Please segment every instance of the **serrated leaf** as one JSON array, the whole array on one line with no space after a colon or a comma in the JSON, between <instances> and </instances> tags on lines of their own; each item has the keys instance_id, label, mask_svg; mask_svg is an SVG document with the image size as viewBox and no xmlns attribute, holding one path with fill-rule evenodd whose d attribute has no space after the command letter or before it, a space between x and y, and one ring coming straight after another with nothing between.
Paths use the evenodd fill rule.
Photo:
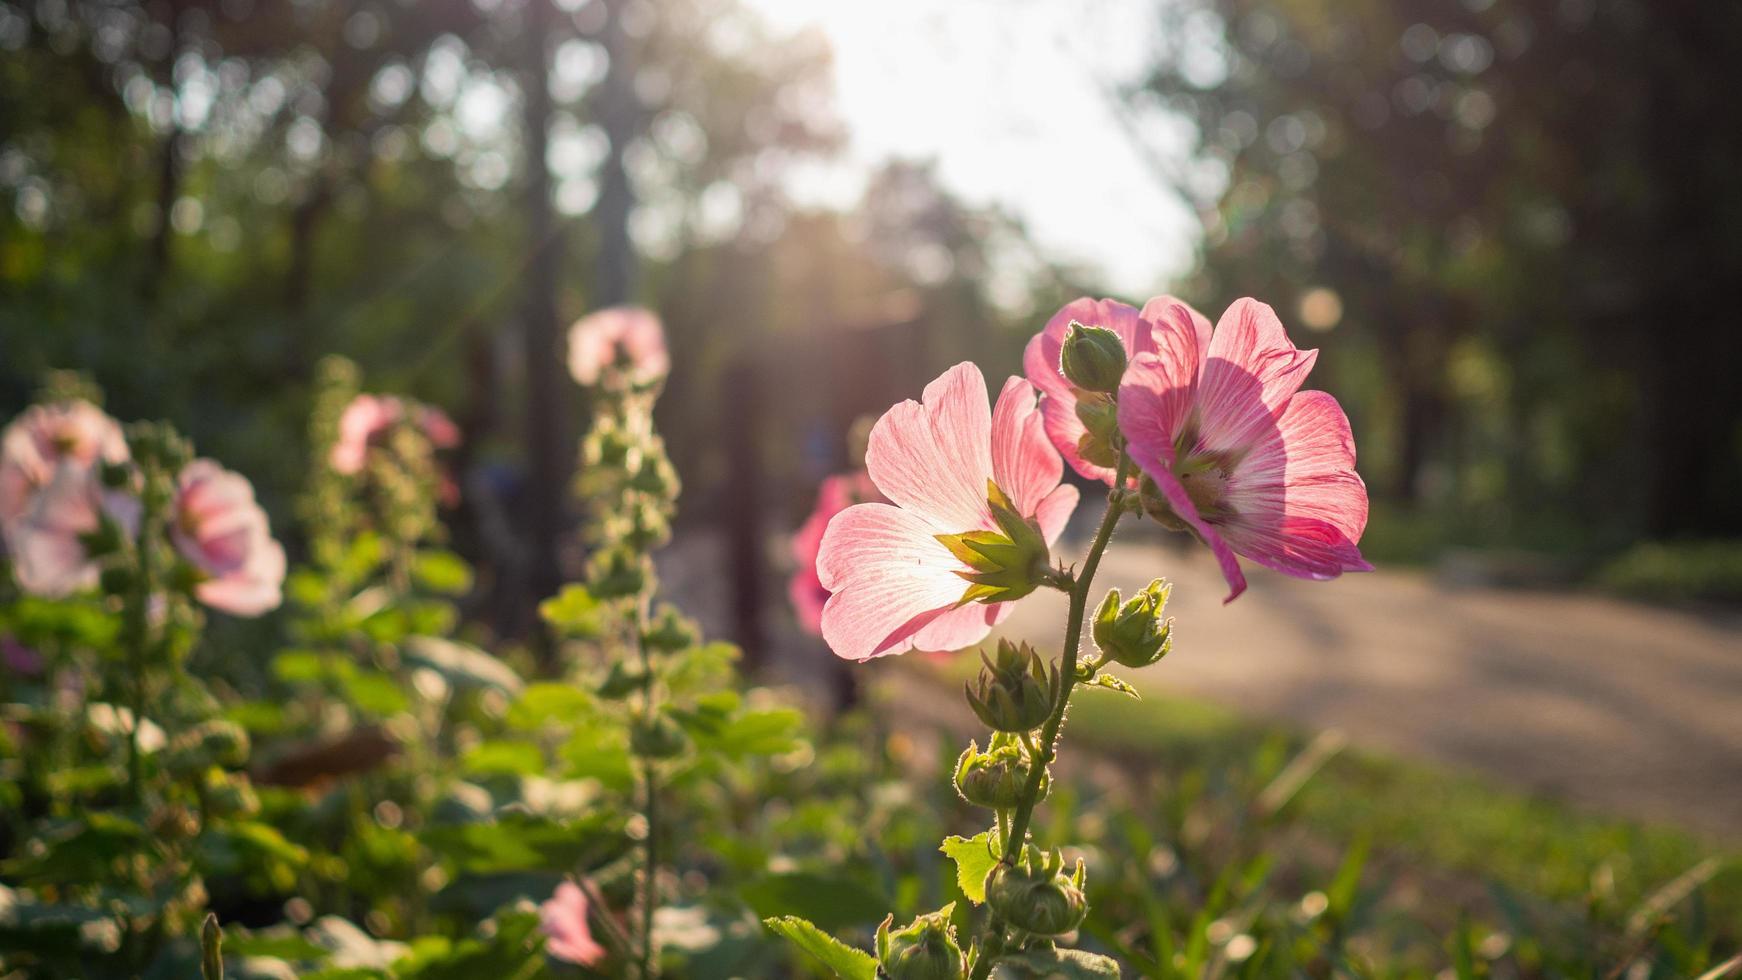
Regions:
<instances>
[{"instance_id":1,"label":"serrated leaf","mask_svg":"<svg viewBox=\"0 0 1742 980\"><path fill-rule=\"evenodd\" d=\"M876 960L868 953L845 945L800 916L765 917L764 923L770 930L782 936L826 967L843 980L875 980L877 973Z\"/></svg>"},{"instance_id":2,"label":"serrated leaf","mask_svg":"<svg viewBox=\"0 0 1742 980\"><path fill-rule=\"evenodd\" d=\"M1094 679L1088 682L1085 686L1091 686L1103 688L1127 695L1136 700L1141 700L1139 693L1132 685L1122 679L1104 672L1096 675Z\"/></svg>"},{"instance_id":3,"label":"serrated leaf","mask_svg":"<svg viewBox=\"0 0 1742 980\"><path fill-rule=\"evenodd\" d=\"M971 838L952 836L945 838L939 849L955 863L957 871L957 883L966 897L976 904L983 904L986 896L985 887L986 879L999 860L999 856L993 852L991 845L991 831L987 830Z\"/></svg>"}]
</instances>

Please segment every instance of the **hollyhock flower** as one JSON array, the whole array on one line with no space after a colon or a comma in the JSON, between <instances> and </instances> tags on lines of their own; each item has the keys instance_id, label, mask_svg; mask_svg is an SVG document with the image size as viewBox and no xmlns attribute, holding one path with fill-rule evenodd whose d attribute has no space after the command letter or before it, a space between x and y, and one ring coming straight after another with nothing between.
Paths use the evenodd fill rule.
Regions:
<instances>
[{"instance_id":1,"label":"hollyhock flower","mask_svg":"<svg viewBox=\"0 0 1742 980\"><path fill-rule=\"evenodd\" d=\"M1063 457L1081 476L1112 484L1116 461L1110 446L1096 444L1083 416L1097 417L1109 430L1114 423L1112 401L1108 396L1080 391L1060 372L1060 353L1071 322L1113 330L1124 344L1128 358L1157 351L1164 335L1176 330L1191 330L1207 346L1211 331L1209 320L1187 305L1165 295L1148 301L1141 311L1113 300L1076 299L1057 312L1025 348L1023 364L1026 377L1043 393L1042 410L1046 433Z\"/></svg>"},{"instance_id":2,"label":"hollyhock flower","mask_svg":"<svg viewBox=\"0 0 1742 980\"><path fill-rule=\"evenodd\" d=\"M99 462L124 463L130 455L119 423L94 405L81 399L31 407L8 426L0 440L0 526L11 525L29 512L35 497L55 476L59 463L66 460L87 471Z\"/></svg>"},{"instance_id":3,"label":"hollyhock flower","mask_svg":"<svg viewBox=\"0 0 1742 980\"><path fill-rule=\"evenodd\" d=\"M1245 590L1236 553L1273 569L1302 578L1329 579L1343 572L1371 570L1356 547L1369 515L1365 485L1355 471L1355 448L1348 420L1337 401L1324 391L1299 391L1318 353L1296 349L1270 306L1242 298L1225 312L1206 345L1182 309L1157 321L1171 328L1157 335L1157 350L1136 355L1118 393L1118 422L1131 456L1160 493L1160 516L1188 526L1213 549L1231 589L1228 602Z\"/></svg>"},{"instance_id":4,"label":"hollyhock flower","mask_svg":"<svg viewBox=\"0 0 1742 980\"><path fill-rule=\"evenodd\" d=\"M955 650L982 640L1011 610L1008 602L964 603L964 581L974 569L940 538L1004 528L990 501L989 482L1020 517L1034 523L1047 546L1056 541L1078 500L1076 488L1060 484L1064 464L1045 436L1032 388L1020 378L1009 378L989 412L984 377L975 365L964 361L926 386L922 403L909 400L891 407L872 428L866 455L868 476L891 503L861 503L845 509L828 523L817 558L819 581L832 593L821 614L821 635L839 657L859 661L912 649Z\"/></svg>"},{"instance_id":5,"label":"hollyhock flower","mask_svg":"<svg viewBox=\"0 0 1742 980\"><path fill-rule=\"evenodd\" d=\"M885 499L863 470L826 477L820 484L814 509L794 535L791 546L796 569L789 582L789 597L801 626L810 633L820 635L822 611L830 593L823 586L818 574L816 562L827 525L834 516L854 504Z\"/></svg>"},{"instance_id":6,"label":"hollyhock flower","mask_svg":"<svg viewBox=\"0 0 1742 980\"><path fill-rule=\"evenodd\" d=\"M196 597L208 606L238 616L257 616L279 606L286 564L283 548L271 537L267 516L257 502L249 480L208 459L195 459L178 474L170 537L179 554L201 575L193 590Z\"/></svg>"},{"instance_id":7,"label":"hollyhock flower","mask_svg":"<svg viewBox=\"0 0 1742 980\"><path fill-rule=\"evenodd\" d=\"M69 453L55 465L52 478L32 494L27 511L5 527L5 538L19 585L28 593L58 599L96 586L101 570L88 552L84 538L100 529L104 515L116 523L124 534L131 536L138 530L139 502L125 493L103 489L95 467Z\"/></svg>"},{"instance_id":8,"label":"hollyhock flower","mask_svg":"<svg viewBox=\"0 0 1742 980\"><path fill-rule=\"evenodd\" d=\"M565 881L558 885L551 897L540 905L540 932L547 937L546 950L553 958L583 966L597 966L606 958L607 950L593 939L588 922L588 902L584 893L574 882Z\"/></svg>"},{"instance_id":9,"label":"hollyhock flower","mask_svg":"<svg viewBox=\"0 0 1742 980\"><path fill-rule=\"evenodd\" d=\"M328 461L335 471L347 475L359 474L366 464L368 449L381 443L391 428L411 418L435 449L448 449L457 446L461 437L458 427L444 412L432 406L416 403L409 405L398 397L362 393L353 398L339 418L338 436Z\"/></svg>"},{"instance_id":10,"label":"hollyhock flower","mask_svg":"<svg viewBox=\"0 0 1742 980\"><path fill-rule=\"evenodd\" d=\"M571 327L569 335L569 368L578 383L590 386L596 384L609 368L621 365L630 383L645 384L657 381L669 373L670 362L660 321L654 313L643 308L623 306L604 309L583 317Z\"/></svg>"}]
</instances>

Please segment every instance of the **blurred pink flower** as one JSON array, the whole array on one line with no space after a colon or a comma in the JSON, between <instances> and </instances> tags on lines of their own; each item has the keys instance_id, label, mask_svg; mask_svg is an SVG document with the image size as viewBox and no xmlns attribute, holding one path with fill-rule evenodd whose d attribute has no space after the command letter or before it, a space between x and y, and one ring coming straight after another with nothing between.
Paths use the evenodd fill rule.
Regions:
<instances>
[{"instance_id":1,"label":"blurred pink flower","mask_svg":"<svg viewBox=\"0 0 1742 980\"><path fill-rule=\"evenodd\" d=\"M50 404L32 406L11 423L0 438L0 526L9 525L28 513L37 494L54 478L58 465L65 460L87 471L100 461L119 464L130 457L120 424L94 405L81 399Z\"/></svg>"},{"instance_id":2,"label":"blurred pink flower","mask_svg":"<svg viewBox=\"0 0 1742 980\"><path fill-rule=\"evenodd\" d=\"M1118 393L1118 420L1132 458L1159 488L1173 517L1192 529L1214 551L1235 598L1247 587L1235 553L1275 570L1303 578L1330 579L1346 571L1371 570L1356 547L1369 516L1365 485L1355 471L1355 447L1347 418L1334 397L1319 391L1298 392L1318 353L1296 349L1270 306L1242 298L1226 311L1206 344L1182 305L1158 318L1157 349L1135 356Z\"/></svg>"},{"instance_id":3,"label":"blurred pink flower","mask_svg":"<svg viewBox=\"0 0 1742 980\"><path fill-rule=\"evenodd\" d=\"M827 525L835 515L855 504L885 499L863 470L826 477L820 484L815 507L804 523L794 534L791 545L796 567L788 586L790 600L801 627L813 634L820 635L822 610L829 596L818 575L817 560Z\"/></svg>"},{"instance_id":4,"label":"blurred pink flower","mask_svg":"<svg viewBox=\"0 0 1742 980\"><path fill-rule=\"evenodd\" d=\"M208 459L195 459L179 473L170 537L178 552L201 574L201 580L194 586L194 595L207 606L238 616L257 616L279 606L286 564L283 548L271 536L266 514L257 502L250 481Z\"/></svg>"},{"instance_id":5,"label":"blurred pink flower","mask_svg":"<svg viewBox=\"0 0 1742 980\"><path fill-rule=\"evenodd\" d=\"M570 328L568 360L572 376L582 385L595 385L612 365L624 364L626 377L631 383L644 384L660 380L670 371L670 361L660 321L652 311L638 307L621 306L599 310L580 319Z\"/></svg>"},{"instance_id":6,"label":"blurred pink flower","mask_svg":"<svg viewBox=\"0 0 1742 980\"><path fill-rule=\"evenodd\" d=\"M979 641L1010 612L1010 603L960 604L967 583L958 573L970 571L936 536L998 528L987 500L987 480L994 481L1022 515L1037 522L1048 545L1056 540L1077 503L1077 489L1060 483L1064 464L1044 434L1032 387L1020 377L1007 380L994 410L988 411L985 380L977 367L964 361L926 386L922 403L909 400L893 406L872 428L866 456L869 477L893 504L863 503L849 507L828 522L816 563L821 584L832 593L821 614L822 636L837 656L858 661L909 650L955 650Z\"/></svg>"},{"instance_id":7,"label":"blurred pink flower","mask_svg":"<svg viewBox=\"0 0 1742 980\"><path fill-rule=\"evenodd\" d=\"M1088 430L1077 412L1080 393L1060 371L1060 352L1071 321L1112 330L1120 336L1129 358L1156 351L1162 336L1171 331L1190 328L1207 345L1211 330L1208 318L1168 295L1150 300L1140 311L1115 300L1080 298L1068 304L1051 317L1042 331L1031 339L1024 351L1024 373L1043 394L1042 409L1047 435L1062 455L1081 476L1111 484L1115 468L1085 460L1078 449Z\"/></svg>"},{"instance_id":8,"label":"blurred pink flower","mask_svg":"<svg viewBox=\"0 0 1742 980\"><path fill-rule=\"evenodd\" d=\"M406 401L394 396L363 393L354 397L340 416L338 437L331 452L330 465L339 473L351 475L361 472L366 464L369 447L380 443L391 428L410 417L435 449L449 449L460 445L461 433L451 418L439 409L422 403L411 403L409 409Z\"/></svg>"},{"instance_id":9,"label":"blurred pink flower","mask_svg":"<svg viewBox=\"0 0 1742 980\"><path fill-rule=\"evenodd\" d=\"M0 661L10 673L20 676L36 676L42 672L43 662L41 655L31 648L21 643L12 634L0 634Z\"/></svg>"},{"instance_id":10,"label":"blurred pink flower","mask_svg":"<svg viewBox=\"0 0 1742 980\"><path fill-rule=\"evenodd\" d=\"M597 966L606 958L607 950L593 939L588 922L589 904L583 891L573 881L565 881L558 885L552 896L540 906L541 932L547 937L546 950L552 958L584 966Z\"/></svg>"},{"instance_id":11,"label":"blurred pink flower","mask_svg":"<svg viewBox=\"0 0 1742 980\"><path fill-rule=\"evenodd\" d=\"M137 532L140 506L136 498L121 492L104 490L95 467L68 454L55 465L52 478L32 495L27 512L5 527L6 541L18 583L28 593L58 599L96 586L101 571L88 554L83 537L98 530L104 514L117 523L124 534L131 536Z\"/></svg>"}]
</instances>

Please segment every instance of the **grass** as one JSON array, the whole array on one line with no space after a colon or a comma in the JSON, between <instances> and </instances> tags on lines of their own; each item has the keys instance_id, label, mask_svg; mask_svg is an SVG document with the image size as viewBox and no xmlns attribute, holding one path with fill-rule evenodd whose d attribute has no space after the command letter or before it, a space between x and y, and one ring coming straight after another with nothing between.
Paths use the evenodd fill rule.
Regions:
<instances>
[{"instance_id":1,"label":"grass","mask_svg":"<svg viewBox=\"0 0 1742 980\"><path fill-rule=\"evenodd\" d=\"M1430 877L1453 876L1485 890L1521 894L1567 907L1595 901L1631 908L1705 860L1717 858L1717 869L1701 894L1717 921L1742 922L1742 856L1734 843L1707 840L1677 828L1594 813L1506 787L1486 778L1353 748L1333 753L1286 801L1287 817L1310 835L1339 852L1359 841L1370 841L1383 854ZM1123 765L1159 768L1164 773L1210 772L1269 781L1284 760L1299 757L1314 740L1312 735L1287 726L1249 719L1206 701L1146 694L1141 701L1098 692L1079 693L1066 729L1066 748L1117 757ZM941 666L953 689L978 663L973 657L958 657ZM1273 765L1255 766L1254 759L1277 759Z\"/></svg>"}]
</instances>

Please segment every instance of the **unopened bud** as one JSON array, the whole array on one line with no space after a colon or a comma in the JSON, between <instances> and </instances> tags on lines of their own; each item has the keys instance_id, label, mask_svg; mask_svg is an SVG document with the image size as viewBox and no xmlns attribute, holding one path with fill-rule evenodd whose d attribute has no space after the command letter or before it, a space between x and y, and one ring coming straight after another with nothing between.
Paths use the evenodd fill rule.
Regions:
<instances>
[{"instance_id":1,"label":"unopened bud","mask_svg":"<svg viewBox=\"0 0 1742 980\"><path fill-rule=\"evenodd\" d=\"M1031 765L1016 740L1001 732L995 735L987 751L980 752L976 743L971 743L959 758L954 781L959 794L970 804L991 809L1006 809L1019 805L1031 774ZM1050 775L1043 772L1035 802L1043 801L1049 793Z\"/></svg>"},{"instance_id":2,"label":"unopened bud","mask_svg":"<svg viewBox=\"0 0 1742 980\"><path fill-rule=\"evenodd\" d=\"M614 548L595 556L589 569L588 586L590 593L600 599L613 599L637 595L643 591L647 582L646 560L621 548Z\"/></svg>"},{"instance_id":3,"label":"unopened bud","mask_svg":"<svg viewBox=\"0 0 1742 980\"><path fill-rule=\"evenodd\" d=\"M1075 930L1086 916L1088 905L1083 889L1084 869L1080 858L1069 876L1063 873L1063 858L1056 850L1044 856L1031 847L1025 866L1001 863L994 868L987 881L987 902L992 909L1017 928L1041 936L1055 936Z\"/></svg>"},{"instance_id":4,"label":"unopened bud","mask_svg":"<svg viewBox=\"0 0 1742 980\"><path fill-rule=\"evenodd\" d=\"M1082 392L1078 398L1074 412L1086 430L1078 441L1077 449L1080 457L1093 464L1110 468L1116 466L1119 459L1117 406L1111 395L1095 392Z\"/></svg>"},{"instance_id":5,"label":"unopened bud","mask_svg":"<svg viewBox=\"0 0 1742 980\"><path fill-rule=\"evenodd\" d=\"M983 650L981 656L984 666L974 684L965 685L965 692L969 705L982 722L995 731L1014 733L1028 732L1042 724L1052 712L1054 695L1059 686L1059 672L1056 665L1050 668L1027 642L1019 646L1002 639L997 644L995 659L988 659Z\"/></svg>"},{"instance_id":6,"label":"unopened bud","mask_svg":"<svg viewBox=\"0 0 1742 980\"><path fill-rule=\"evenodd\" d=\"M920 915L908 926L892 931L893 915L886 918L877 931L876 940L880 972L892 980L958 980L965 975L967 967L965 955L956 940L950 917L953 911L953 903L936 912Z\"/></svg>"},{"instance_id":7,"label":"unopened bud","mask_svg":"<svg viewBox=\"0 0 1742 980\"><path fill-rule=\"evenodd\" d=\"M1119 590L1115 588L1109 592L1095 615L1093 630L1094 642L1108 659L1128 667L1143 667L1157 662L1171 650L1171 618L1163 619L1162 614L1171 592L1171 584L1157 578L1130 600L1122 602Z\"/></svg>"},{"instance_id":8,"label":"unopened bud","mask_svg":"<svg viewBox=\"0 0 1742 980\"><path fill-rule=\"evenodd\" d=\"M1102 327L1087 326L1072 320L1061 348L1061 373L1076 387L1085 391L1111 393L1118 389L1126 368L1128 358L1124 343L1115 331Z\"/></svg>"},{"instance_id":9,"label":"unopened bud","mask_svg":"<svg viewBox=\"0 0 1742 980\"><path fill-rule=\"evenodd\" d=\"M656 714L651 717L638 720L633 726L631 732L631 747L636 754L650 759L661 759L670 758L681 753L687 744L687 738L679 725L665 714Z\"/></svg>"}]
</instances>

